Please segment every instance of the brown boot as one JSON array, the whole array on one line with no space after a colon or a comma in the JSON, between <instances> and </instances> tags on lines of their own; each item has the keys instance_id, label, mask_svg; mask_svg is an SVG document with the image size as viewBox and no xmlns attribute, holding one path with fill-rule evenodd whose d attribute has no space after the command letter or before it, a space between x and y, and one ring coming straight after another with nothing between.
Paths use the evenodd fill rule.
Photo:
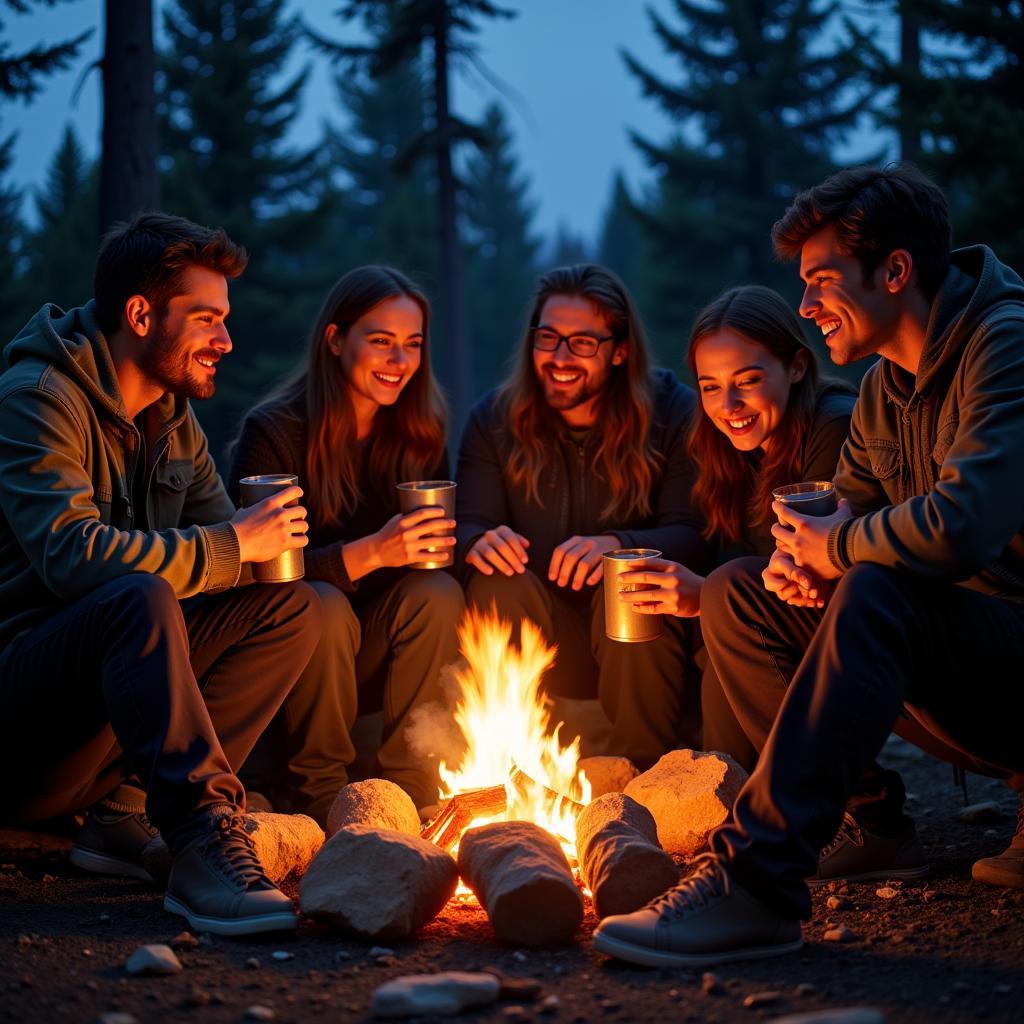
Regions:
<instances>
[{"instance_id":1,"label":"brown boot","mask_svg":"<svg viewBox=\"0 0 1024 1024\"><path fill-rule=\"evenodd\" d=\"M1020 807L1015 833L1008 847L1001 854L980 859L973 864L972 877L979 882L1006 887L1024 889L1024 798Z\"/></svg>"}]
</instances>

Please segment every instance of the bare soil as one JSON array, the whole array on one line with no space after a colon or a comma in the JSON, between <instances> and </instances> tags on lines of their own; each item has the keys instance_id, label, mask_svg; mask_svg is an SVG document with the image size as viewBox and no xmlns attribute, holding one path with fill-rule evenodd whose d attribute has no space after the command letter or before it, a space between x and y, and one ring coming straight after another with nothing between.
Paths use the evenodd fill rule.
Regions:
<instances>
[{"instance_id":1,"label":"bare soil","mask_svg":"<svg viewBox=\"0 0 1024 1024\"><path fill-rule=\"evenodd\" d=\"M304 921L294 937L241 941L201 936L197 948L178 951L185 970L171 977L128 978L122 966L140 944L167 942L184 930L184 921L163 912L160 894L137 883L85 875L66 863L67 840L0 832L0 1021L95 1021L111 1013L130 1014L137 1022L245 1022L251 1006L269 1007L275 1021L368 1021L371 992L385 981L403 974L496 967L509 976L538 980L541 993L530 1001L505 1000L484 1011L462 1015L466 1021L637 1022L751 1021L828 1008L870 1006L882 1009L888 1022L1024 1021L1024 893L980 885L969 879L972 861L1003 849L1012 830L1017 800L999 782L970 777L970 801L997 800L1003 815L995 824L966 824L956 817L963 801L949 770L898 740L888 746L884 762L903 771L912 798L909 804L931 859L932 875L922 882L890 885L896 894L884 899L876 882L816 893L814 918L805 926L805 950L789 957L718 968L710 981L697 972L632 968L594 953L588 940L596 921L589 911L575 945L521 950L497 943L479 906L452 904L414 939L382 954ZM855 938L845 943L823 941L825 930L844 924ZM828 896L839 896L849 906L830 911ZM555 1009L542 1003L547 996L558 997Z\"/></svg>"}]
</instances>

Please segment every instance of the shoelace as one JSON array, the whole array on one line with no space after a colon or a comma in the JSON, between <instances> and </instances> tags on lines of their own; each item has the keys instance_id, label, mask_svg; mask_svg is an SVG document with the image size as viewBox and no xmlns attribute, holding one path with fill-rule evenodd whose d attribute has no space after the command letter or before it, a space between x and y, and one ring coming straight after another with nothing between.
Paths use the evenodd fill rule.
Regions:
<instances>
[{"instance_id":1,"label":"shoelace","mask_svg":"<svg viewBox=\"0 0 1024 1024\"><path fill-rule=\"evenodd\" d=\"M849 840L859 845L862 841L862 832L856 821L848 812L844 812L843 819L836 834L821 852L822 857L829 854L842 844L845 840Z\"/></svg>"},{"instance_id":2,"label":"shoelace","mask_svg":"<svg viewBox=\"0 0 1024 1024\"><path fill-rule=\"evenodd\" d=\"M680 918L686 912L706 905L712 899L728 894L729 888L729 878L717 857L712 853L704 853L694 860L694 870L691 874L652 903L652 909L658 911L663 921L671 917Z\"/></svg>"},{"instance_id":3,"label":"shoelace","mask_svg":"<svg viewBox=\"0 0 1024 1024\"><path fill-rule=\"evenodd\" d=\"M204 853L211 856L218 868L230 879L248 888L252 884L267 880L257 855L251 838L244 828L244 816L224 814L215 820L216 830L203 845Z\"/></svg>"}]
</instances>

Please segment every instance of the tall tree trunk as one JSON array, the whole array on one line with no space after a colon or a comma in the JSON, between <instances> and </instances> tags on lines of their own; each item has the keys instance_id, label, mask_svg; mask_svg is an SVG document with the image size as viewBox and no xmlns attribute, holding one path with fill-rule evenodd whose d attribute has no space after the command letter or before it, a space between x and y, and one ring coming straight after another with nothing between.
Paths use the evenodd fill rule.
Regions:
<instances>
[{"instance_id":1,"label":"tall tree trunk","mask_svg":"<svg viewBox=\"0 0 1024 1024\"><path fill-rule=\"evenodd\" d=\"M900 70L904 80L901 89L899 122L900 156L902 160L918 161L921 154L921 134L914 112L918 107L907 94L909 88L916 88L919 78L921 49L920 44L921 30L919 16L915 8L915 0L898 0L900 24Z\"/></svg>"},{"instance_id":2,"label":"tall tree trunk","mask_svg":"<svg viewBox=\"0 0 1024 1024\"><path fill-rule=\"evenodd\" d=\"M105 0L106 32L103 60L103 117L100 197L100 229L104 233L114 221L127 219L138 212L156 207L158 202L157 147L157 125L154 84L155 62L153 31L152 0Z\"/></svg>"},{"instance_id":3,"label":"tall tree trunk","mask_svg":"<svg viewBox=\"0 0 1024 1024\"><path fill-rule=\"evenodd\" d=\"M447 334L439 347L445 358L440 360L452 407L452 425L457 429L467 413L472 399L472 379L464 287L462 254L457 223L456 185L452 165L452 143L448 81L449 67L449 43L448 0L434 0L434 83L437 124L437 152L439 235L441 254L440 266L442 279L440 283L441 315Z\"/></svg>"}]
</instances>

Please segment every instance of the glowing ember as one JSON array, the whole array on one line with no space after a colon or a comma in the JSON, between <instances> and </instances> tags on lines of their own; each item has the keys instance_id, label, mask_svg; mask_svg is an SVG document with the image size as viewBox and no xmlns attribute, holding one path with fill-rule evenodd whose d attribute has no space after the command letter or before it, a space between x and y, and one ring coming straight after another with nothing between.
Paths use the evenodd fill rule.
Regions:
<instances>
[{"instance_id":1,"label":"glowing ember","mask_svg":"<svg viewBox=\"0 0 1024 1024\"><path fill-rule=\"evenodd\" d=\"M552 727L547 700L540 691L541 677L554 661L557 650L546 643L537 626L526 619L521 624L521 648L511 643L512 625L492 610L486 614L470 609L459 628L459 639L468 666L456 672L461 694L454 714L467 746L461 762L454 770L441 762L442 800L504 786L506 808L474 817L465 828L502 820L529 820L558 836L571 864L575 864L575 813L590 800L591 785L577 769L579 738L563 746L559 735L562 723Z\"/></svg>"}]
</instances>

